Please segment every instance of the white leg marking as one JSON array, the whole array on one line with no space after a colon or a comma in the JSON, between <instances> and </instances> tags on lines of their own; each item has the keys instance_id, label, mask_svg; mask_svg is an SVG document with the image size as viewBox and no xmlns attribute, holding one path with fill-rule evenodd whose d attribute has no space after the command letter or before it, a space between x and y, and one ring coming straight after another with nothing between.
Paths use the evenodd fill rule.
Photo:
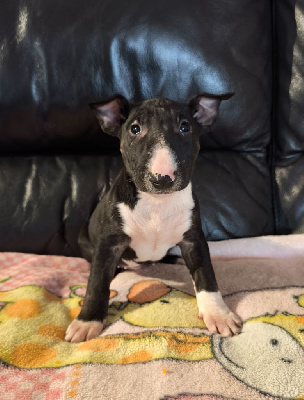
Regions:
<instances>
[{"instance_id":1,"label":"white leg marking","mask_svg":"<svg viewBox=\"0 0 304 400\"><path fill-rule=\"evenodd\" d=\"M231 311L224 302L224 301L220 292L209 292L202 290L204 291L199 292L196 294L199 311L199 318L203 319L209 331L213 333L220 333L223 337L232 336L236 334L240 333L242 324L241 318Z\"/></svg>"},{"instance_id":2,"label":"white leg marking","mask_svg":"<svg viewBox=\"0 0 304 400\"><path fill-rule=\"evenodd\" d=\"M68 326L65 336L65 340L72 343L77 343L92 339L98 337L102 331L105 325L105 321L101 322L97 321L85 321L76 319Z\"/></svg>"}]
</instances>

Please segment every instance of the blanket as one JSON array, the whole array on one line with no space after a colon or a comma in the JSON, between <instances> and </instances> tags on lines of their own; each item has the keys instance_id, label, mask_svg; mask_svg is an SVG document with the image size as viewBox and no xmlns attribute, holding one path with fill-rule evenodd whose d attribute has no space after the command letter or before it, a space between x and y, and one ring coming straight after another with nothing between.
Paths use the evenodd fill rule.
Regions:
<instances>
[{"instance_id":1,"label":"blanket","mask_svg":"<svg viewBox=\"0 0 304 400\"><path fill-rule=\"evenodd\" d=\"M244 322L241 335L229 338L210 334L198 314L192 280L182 259L175 265L158 263L119 273L112 282L107 325L100 337L83 343L73 344L64 341L65 329L78 314L82 304L90 267L84 259L0 252L0 391L2 400L110 399L117 400L221 400L304 399L304 235L240 239L209 243L210 250L218 283L227 305L241 317Z\"/></svg>"}]
</instances>

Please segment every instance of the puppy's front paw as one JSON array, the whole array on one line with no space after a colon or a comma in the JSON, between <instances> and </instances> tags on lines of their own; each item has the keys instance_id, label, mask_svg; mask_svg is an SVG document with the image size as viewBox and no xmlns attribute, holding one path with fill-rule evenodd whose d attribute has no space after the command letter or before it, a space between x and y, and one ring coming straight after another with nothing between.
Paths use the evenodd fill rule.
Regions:
<instances>
[{"instance_id":1,"label":"puppy's front paw","mask_svg":"<svg viewBox=\"0 0 304 400\"><path fill-rule=\"evenodd\" d=\"M239 316L234 313L228 308L224 302L220 293L218 292L209 292L204 291L197 293L197 298L199 310L199 318L203 319L206 325L208 330L212 333L218 333L226 337L235 335L241 332L242 325L242 321Z\"/></svg>"},{"instance_id":2,"label":"puppy's front paw","mask_svg":"<svg viewBox=\"0 0 304 400\"><path fill-rule=\"evenodd\" d=\"M206 325L208 330L212 333L218 333L223 336L227 337L239 334L241 330L242 325L242 321L236 314L232 312L228 308L228 311L214 314L211 314L207 312L203 314L199 312L199 317L203 319Z\"/></svg>"},{"instance_id":3,"label":"puppy's front paw","mask_svg":"<svg viewBox=\"0 0 304 400\"><path fill-rule=\"evenodd\" d=\"M75 319L69 326L66 332L65 336L65 340L72 343L77 343L92 339L97 337L102 331L104 326L104 322L94 321L86 321Z\"/></svg>"}]
</instances>

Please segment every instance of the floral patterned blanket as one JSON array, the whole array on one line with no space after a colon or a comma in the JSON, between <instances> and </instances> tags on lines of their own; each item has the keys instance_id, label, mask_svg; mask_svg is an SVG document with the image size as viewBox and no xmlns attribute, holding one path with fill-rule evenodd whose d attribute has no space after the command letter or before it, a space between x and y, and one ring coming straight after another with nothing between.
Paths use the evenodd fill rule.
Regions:
<instances>
[{"instance_id":1,"label":"floral patterned blanket","mask_svg":"<svg viewBox=\"0 0 304 400\"><path fill-rule=\"evenodd\" d=\"M73 345L64 341L65 330L81 308L90 266L84 259L0 252L0 391L2 400L110 399L117 400L187 400L300 399L304 399L304 235L293 236L240 239L209 244L215 270L220 288L228 305L241 316L244 322L242 333L236 337L226 338L209 334L202 321L198 319L192 281L182 260L173 265L159 263L153 266L143 266L135 271L127 270L117 275L112 283L107 326L99 338Z\"/></svg>"}]
</instances>

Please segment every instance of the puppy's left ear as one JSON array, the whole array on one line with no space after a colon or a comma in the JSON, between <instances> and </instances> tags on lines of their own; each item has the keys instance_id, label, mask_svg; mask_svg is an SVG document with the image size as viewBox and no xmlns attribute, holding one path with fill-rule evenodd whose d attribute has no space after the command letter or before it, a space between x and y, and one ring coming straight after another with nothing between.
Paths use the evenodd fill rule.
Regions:
<instances>
[{"instance_id":1,"label":"puppy's left ear","mask_svg":"<svg viewBox=\"0 0 304 400\"><path fill-rule=\"evenodd\" d=\"M127 99L120 95L117 95L112 98L104 102L95 103L91 103L89 106L94 112L96 116L103 131L111 135L119 137L120 135L120 130L121 126L127 118L129 113L129 103Z\"/></svg>"},{"instance_id":2,"label":"puppy's left ear","mask_svg":"<svg viewBox=\"0 0 304 400\"><path fill-rule=\"evenodd\" d=\"M190 100L189 105L193 111L193 116L200 124L204 126L208 126L212 125L215 121L218 114L218 112L221 101L230 99L235 93L229 93L221 95L215 95L204 93L197 96Z\"/></svg>"}]
</instances>

